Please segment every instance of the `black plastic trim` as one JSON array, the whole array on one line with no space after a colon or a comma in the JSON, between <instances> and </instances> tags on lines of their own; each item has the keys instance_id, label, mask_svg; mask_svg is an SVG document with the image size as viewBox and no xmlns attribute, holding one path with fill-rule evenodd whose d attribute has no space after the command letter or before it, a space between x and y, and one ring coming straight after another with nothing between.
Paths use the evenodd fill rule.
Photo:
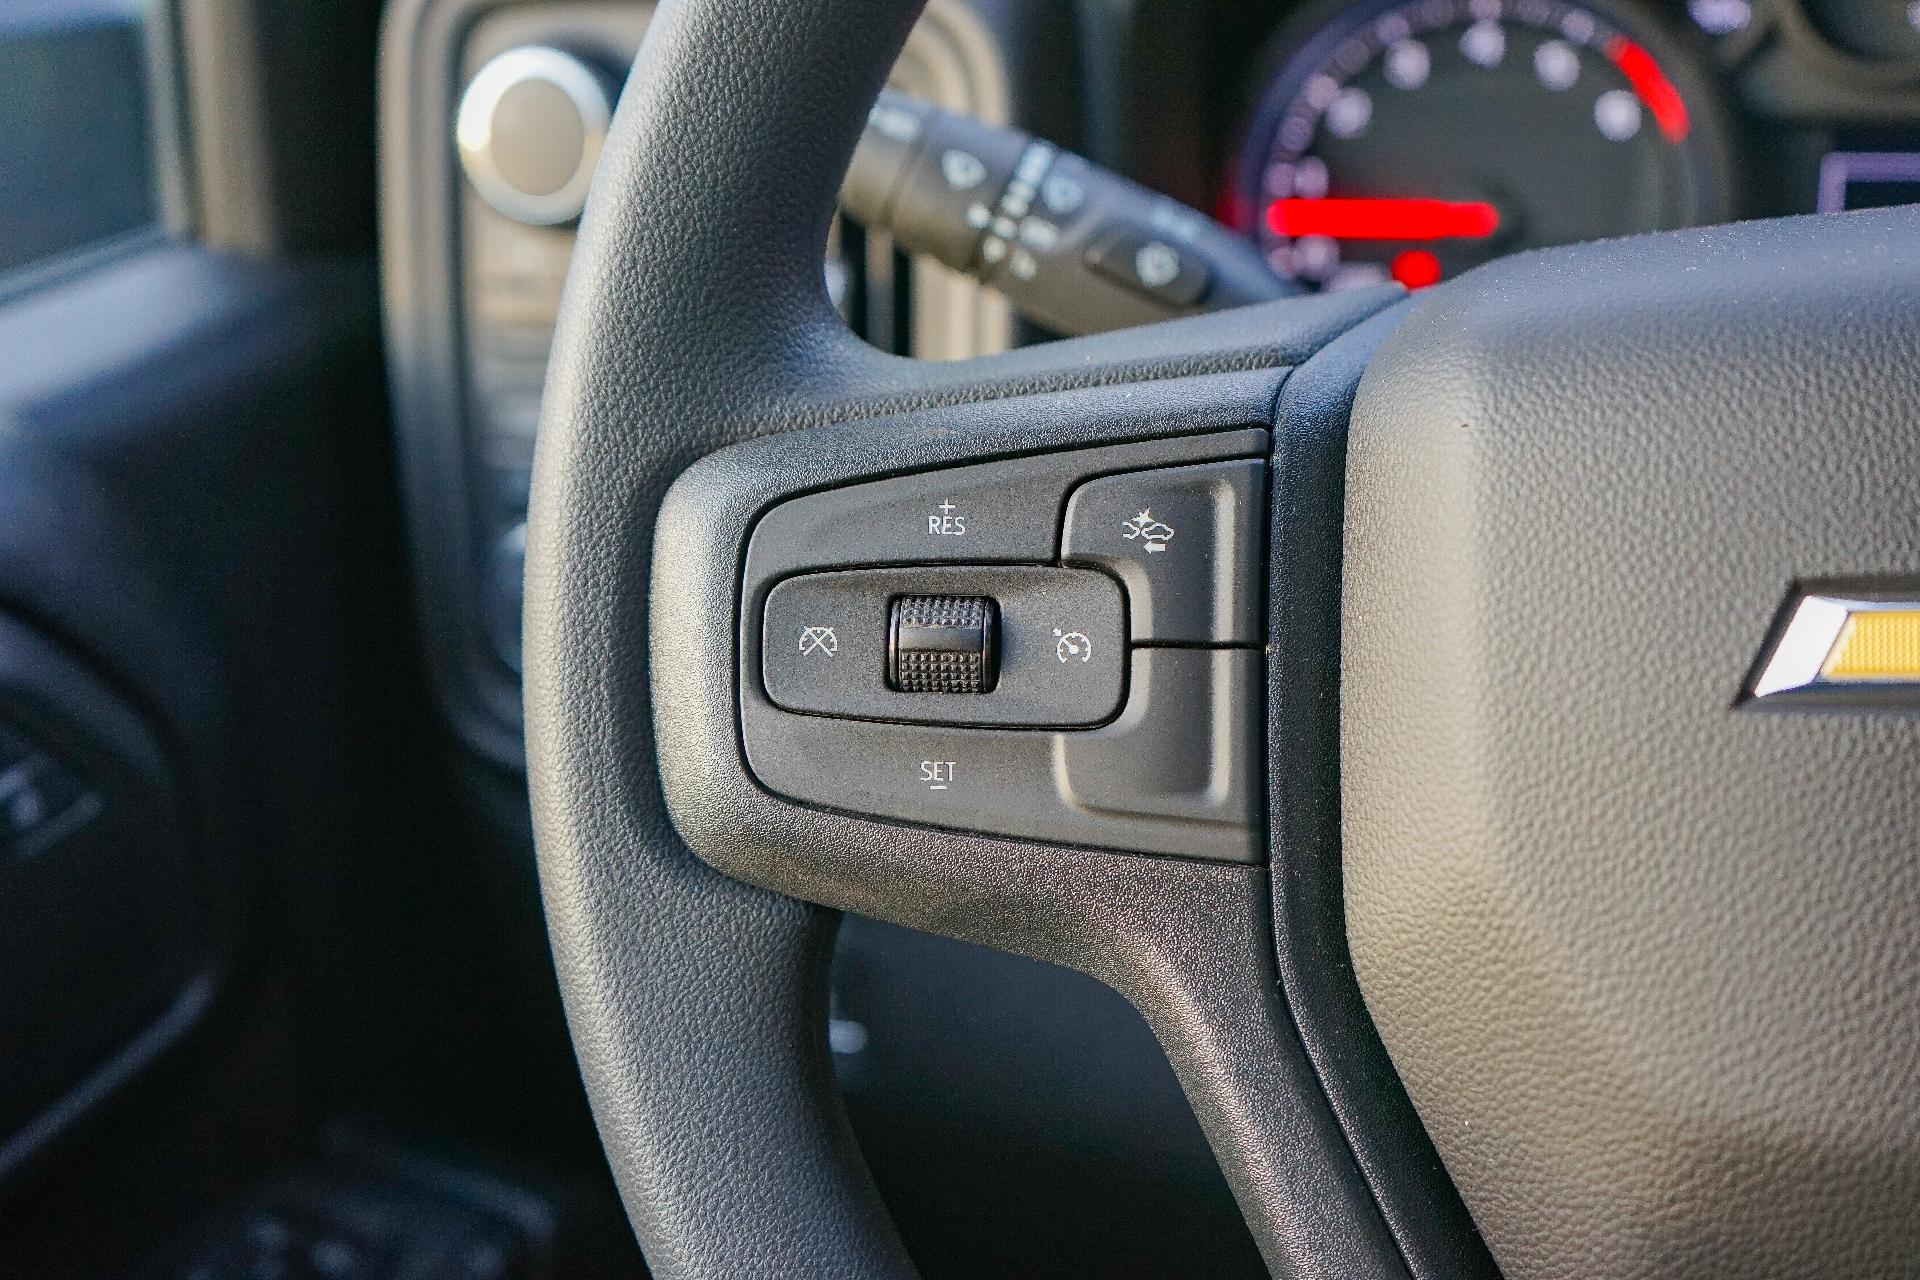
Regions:
<instances>
[{"instance_id":1,"label":"black plastic trim","mask_svg":"<svg viewBox=\"0 0 1920 1280\"><path fill-rule=\"evenodd\" d=\"M390 385L427 667L444 709L461 738L488 759L515 769L524 766L519 683L486 644L475 496L468 478L471 467L461 341L457 166L449 126L459 86L460 52L465 34L484 14L503 7L499 0L404 0L389 7L382 22L379 84L382 281Z\"/></svg>"}]
</instances>

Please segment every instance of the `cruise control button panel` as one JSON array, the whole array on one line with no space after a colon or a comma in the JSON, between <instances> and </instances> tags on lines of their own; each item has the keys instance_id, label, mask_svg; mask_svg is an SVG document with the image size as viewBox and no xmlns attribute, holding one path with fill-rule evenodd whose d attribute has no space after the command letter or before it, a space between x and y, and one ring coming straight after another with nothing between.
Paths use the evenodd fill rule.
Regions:
<instances>
[{"instance_id":1,"label":"cruise control button panel","mask_svg":"<svg viewBox=\"0 0 1920 1280\"><path fill-rule=\"evenodd\" d=\"M750 538L742 580L739 713L748 766L764 786L799 802L922 825L1125 851L1247 862L1261 859L1264 794L1264 542L1267 433L1249 429L1050 453L855 483L778 503L761 516Z\"/></svg>"},{"instance_id":2,"label":"cruise control button panel","mask_svg":"<svg viewBox=\"0 0 1920 1280\"><path fill-rule=\"evenodd\" d=\"M1095 570L1045 566L931 566L802 573L775 584L764 602L760 660L767 696L778 707L811 714L924 723L1051 726L1100 724L1120 710L1126 674L1125 604L1118 581ZM991 683L970 692L922 687L904 688L898 680L902 631L966 630L942 628L911 622L902 627L902 604L934 600L977 602L981 613L990 614ZM964 637L909 639L909 643L961 646Z\"/></svg>"}]
</instances>

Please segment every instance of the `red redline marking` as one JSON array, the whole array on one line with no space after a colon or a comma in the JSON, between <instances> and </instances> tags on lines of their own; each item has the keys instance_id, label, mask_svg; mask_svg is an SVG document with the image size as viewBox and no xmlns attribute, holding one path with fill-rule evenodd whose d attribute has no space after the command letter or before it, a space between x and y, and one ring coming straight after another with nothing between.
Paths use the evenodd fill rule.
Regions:
<instances>
[{"instance_id":1,"label":"red redline marking","mask_svg":"<svg viewBox=\"0 0 1920 1280\"><path fill-rule=\"evenodd\" d=\"M1663 136L1671 143L1682 142L1690 133L1690 123L1686 106L1680 94L1660 69L1653 57L1645 49L1622 36L1616 36L1607 43L1604 50L1606 56L1626 77L1636 94L1651 112Z\"/></svg>"},{"instance_id":2,"label":"red redline marking","mask_svg":"<svg viewBox=\"0 0 1920 1280\"><path fill-rule=\"evenodd\" d=\"M1403 251L1395 256L1390 267L1390 273L1395 280L1411 290L1423 289L1438 283L1443 273L1441 264L1436 255L1427 250L1416 249Z\"/></svg>"},{"instance_id":3,"label":"red redline marking","mask_svg":"<svg viewBox=\"0 0 1920 1280\"><path fill-rule=\"evenodd\" d=\"M1288 237L1321 236L1351 240L1427 240L1487 237L1499 228L1500 216L1495 206L1482 202L1454 202L1432 199L1283 198L1269 203L1265 222L1274 234Z\"/></svg>"}]
</instances>

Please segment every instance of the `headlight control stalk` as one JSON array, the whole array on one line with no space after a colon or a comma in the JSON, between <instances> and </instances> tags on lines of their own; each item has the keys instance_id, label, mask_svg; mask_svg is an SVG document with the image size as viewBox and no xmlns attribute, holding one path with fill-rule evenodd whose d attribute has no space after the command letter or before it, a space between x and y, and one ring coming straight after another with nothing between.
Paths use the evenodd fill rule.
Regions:
<instances>
[{"instance_id":1,"label":"headlight control stalk","mask_svg":"<svg viewBox=\"0 0 1920 1280\"><path fill-rule=\"evenodd\" d=\"M1253 245L1204 215L1018 130L991 126L888 90L872 110L842 191L842 208L864 225L890 233L900 245L992 284L1030 318L1064 335L1088 334L1290 296L1299 290L1273 272Z\"/></svg>"}]
</instances>

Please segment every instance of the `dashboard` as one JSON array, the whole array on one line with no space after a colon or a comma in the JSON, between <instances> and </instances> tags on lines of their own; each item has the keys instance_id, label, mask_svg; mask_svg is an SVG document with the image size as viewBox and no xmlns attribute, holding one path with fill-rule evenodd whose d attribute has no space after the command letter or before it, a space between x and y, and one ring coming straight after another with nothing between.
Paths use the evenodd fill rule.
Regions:
<instances>
[{"instance_id":1,"label":"dashboard","mask_svg":"<svg viewBox=\"0 0 1920 1280\"><path fill-rule=\"evenodd\" d=\"M1161 0L933 0L903 53L892 84L946 109L1019 126L1214 216L1254 243L1276 272L1310 291L1397 282L1417 291L1500 255L1542 246L1751 217L1844 210L1920 199L1920 3L1913 0L1315 0L1295 6ZM382 58L382 218L388 350L429 652L448 715L471 748L507 767L519 765L519 601L526 501L546 358L577 219L623 80L652 13L644 0L429 0L389 23ZM843 218L825 251L826 282L850 325L879 347L927 358L960 358L1048 337L972 281Z\"/></svg>"}]
</instances>

